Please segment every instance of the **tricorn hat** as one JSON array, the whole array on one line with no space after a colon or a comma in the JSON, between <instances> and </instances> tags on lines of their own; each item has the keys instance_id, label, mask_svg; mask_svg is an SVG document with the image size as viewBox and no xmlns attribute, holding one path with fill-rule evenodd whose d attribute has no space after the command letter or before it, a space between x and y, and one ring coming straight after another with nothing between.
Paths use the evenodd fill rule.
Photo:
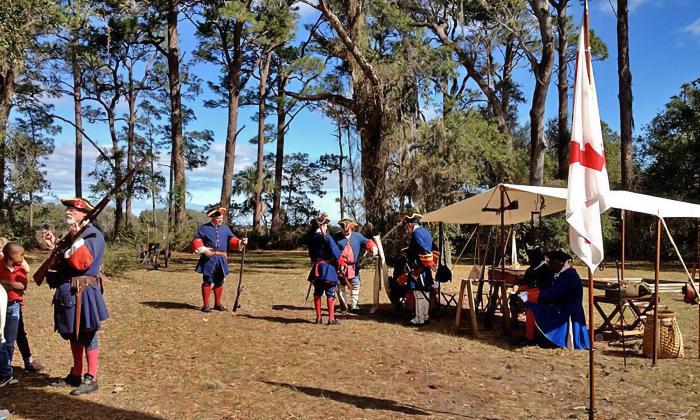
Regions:
<instances>
[{"instance_id":1,"label":"tricorn hat","mask_svg":"<svg viewBox=\"0 0 700 420\"><path fill-rule=\"evenodd\" d=\"M61 203L68 208L74 208L86 212L93 211L94 207L89 201L81 197L75 197L73 198L64 198L60 199Z\"/></svg>"},{"instance_id":2,"label":"tricorn hat","mask_svg":"<svg viewBox=\"0 0 700 420\"><path fill-rule=\"evenodd\" d=\"M206 213L209 218L215 218L222 217L227 211L225 208L221 207L217 207L207 210L207 213Z\"/></svg>"},{"instance_id":3,"label":"tricorn hat","mask_svg":"<svg viewBox=\"0 0 700 420\"><path fill-rule=\"evenodd\" d=\"M319 226L330 223L330 219L326 213L321 213L319 216L314 219L314 220L318 226Z\"/></svg>"},{"instance_id":4,"label":"tricorn hat","mask_svg":"<svg viewBox=\"0 0 700 420\"><path fill-rule=\"evenodd\" d=\"M420 223L421 220L423 216L421 214L417 213L414 213L416 212L404 215L401 217L401 221L404 225L410 223Z\"/></svg>"},{"instance_id":5,"label":"tricorn hat","mask_svg":"<svg viewBox=\"0 0 700 420\"><path fill-rule=\"evenodd\" d=\"M551 260L557 260L563 262L564 262L568 261L572 259L571 255L561 250L553 250L555 251L551 251L546 254L547 258Z\"/></svg>"},{"instance_id":6,"label":"tricorn hat","mask_svg":"<svg viewBox=\"0 0 700 420\"><path fill-rule=\"evenodd\" d=\"M344 229L349 229L347 228L351 227L355 228L359 226L359 223L351 219L345 218L341 220L338 223L339 226Z\"/></svg>"}]
</instances>

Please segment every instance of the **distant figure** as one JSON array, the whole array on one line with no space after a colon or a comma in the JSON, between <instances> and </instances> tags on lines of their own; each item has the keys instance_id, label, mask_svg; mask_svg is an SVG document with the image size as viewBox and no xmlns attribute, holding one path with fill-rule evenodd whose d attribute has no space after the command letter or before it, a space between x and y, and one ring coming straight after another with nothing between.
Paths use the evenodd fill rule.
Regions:
<instances>
[{"instance_id":1,"label":"distant figure","mask_svg":"<svg viewBox=\"0 0 700 420\"><path fill-rule=\"evenodd\" d=\"M226 212L225 208L216 207L206 212L211 221L199 227L193 239L192 244L193 252L201 254L194 271L202 274L203 278L201 289L203 304L201 311L207 313L211 311L209 304L211 293L213 288L215 299L214 310L223 311L227 310L222 304L223 285L226 277L229 273L228 262L228 250L242 251L248 242L247 238L240 239L235 236L229 227L223 224L223 216Z\"/></svg>"},{"instance_id":2,"label":"distant figure","mask_svg":"<svg viewBox=\"0 0 700 420\"><path fill-rule=\"evenodd\" d=\"M50 287L56 289L53 300L55 328L62 338L70 342L73 358L73 365L68 375L52 385L59 387L75 387L69 394L78 395L94 392L98 389L97 374L99 351L98 332L101 328L101 322L106 320L109 316L103 297L102 281L100 272L105 250L105 241L102 232L90 223L82 233L78 234L86 222L86 216L94 208L86 199L82 198L60 199L66 208L65 217L73 242L72 246L62 255L54 269L55 273L48 272L47 281ZM56 239L52 231L44 230L42 236L47 246L52 250L56 244ZM83 375L83 358L87 358L87 372Z\"/></svg>"},{"instance_id":3,"label":"distant figure","mask_svg":"<svg viewBox=\"0 0 700 420\"><path fill-rule=\"evenodd\" d=\"M338 222L341 229L342 230L333 236L341 252L341 256L347 268L346 275L352 287L351 294L351 301L349 307L349 311L357 311L360 297L360 287L361 285L359 261L361 256L361 250L365 249L372 252L373 257L378 257L378 248L373 241L368 239L363 235L354 230L360 224L349 219L344 219ZM341 301L345 302L345 285L343 281L339 281L339 297Z\"/></svg>"},{"instance_id":4,"label":"distant figure","mask_svg":"<svg viewBox=\"0 0 700 420\"><path fill-rule=\"evenodd\" d=\"M403 216L402 221L404 228L411 234L411 238L409 246L406 252L407 263L411 271L408 275L407 287L413 291L413 297L415 308L415 317L408 322L413 325L424 325L429 319L430 299L429 294L434 293L434 289L437 289L438 283L434 281L432 272L435 267L436 258L433 252L433 241L431 233L421 225L422 215L415 213Z\"/></svg>"},{"instance_id":5,"label":"distant figure","mask_svg":"<svg viewBox=\"0 0 700 420\"><path fill-rule=\"evenodd\" d=\"M536 329L547 341L557 347L569 349L589 349L589 336L582 304L583 294L581 279L576 271L570 264L571 256L563 251L552 251L547 254L548 264L554 273L551 287L546 289L534 288L518 293L522 300L526 302L526 306L532 313Z\"/></svg>"},{"instance_id":6,"label":"distant figure","mask_svg":"<svg viewBox=\"0 0 700 420\"><path fill-rule=\"evenodd\" d=\"M328 325L336 325L340 323L335 319L335 293L339 280L338 271L341 271L341 275L345 275L346 268L345 263L341 257L341 253L336 243L328 232L328 225L330 221L327 215L324 213L311 221L311 232L312 236L309 243L309 255L312 265L307 279L312 283L314 290L314 306L316 315L315 324L322 324L322 295L326 295L329 316Z\"/></svg>"}]
</instances>

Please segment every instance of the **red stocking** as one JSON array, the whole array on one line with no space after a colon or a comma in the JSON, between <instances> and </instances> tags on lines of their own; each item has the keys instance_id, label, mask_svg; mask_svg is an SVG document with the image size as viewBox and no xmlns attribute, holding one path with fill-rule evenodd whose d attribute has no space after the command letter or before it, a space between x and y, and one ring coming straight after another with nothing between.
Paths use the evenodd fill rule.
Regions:
<instances>
[{"instance_id":1,"label":"red stocking","mask_svg":"<svg viewBox=\"0 0 700 420\"><path fill-rule=\"evenodd\" d=\"M335 304L335 299L333 298L328 297L327 299L327 303L329 314L329 319L331 320L335 320L335 314L334 310Z\"/></svg>"},{"instance_id":2,"label":"red stocking","mask_svg":"<svg viewBox=\"0 0 700 420\"><path fill-rule=\"evenodd\" d=\"M321 297L319 296L314 296L314 305L316 313L316 318L321 319L322 315L322 308Z\"/></svg>"},{"instance_id":3,"label":"red stocking","mask_svg":"<svg viewBox=\"0 0 700 420\"><path fill-rule=\"evenodd\" d=\"M203 284L201 288L202 290L203 307L209 307L209 302L212 289L212 285L210 284Z\"/></svg>"}]
</instances>

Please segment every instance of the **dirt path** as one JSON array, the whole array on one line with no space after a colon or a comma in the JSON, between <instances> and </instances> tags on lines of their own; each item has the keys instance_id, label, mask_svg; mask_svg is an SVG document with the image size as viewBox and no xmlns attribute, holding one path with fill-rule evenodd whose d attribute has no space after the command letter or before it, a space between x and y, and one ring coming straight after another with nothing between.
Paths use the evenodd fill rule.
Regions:
<instances>
[{"instance_id":1,"label":"dirt path","mask_svg":"<svg viewBox=\"0 0 700 420\"><path fill-rule=\"evenodd\" d=\"M451 319L435 322L422 331L403 326L401 318L390 313L388 304L378 316L341 317L342 325L335 327L313 325L311 305L304 303L306 267L305 253L258 252L249 254L241 309L236 313L200 313L199 279L192 271L195 257L179 253L170 268L159 271L135 270L123 278L106 280L106 297L112 316L101 336L100 391L77 399L48 386L51 378L65 375L71 365L69 346L52 332L51 291L44 287L31 289L27 295L26 322L34 352L46 367L46 376L20 376L21 384L0 390L0 408L8 408L19 418L303 418L403 418L410 416L458 418L584 418L588 398L587 353L512 347L498 332L479 340L451 334ZM597 352L597 391L600 418L700 418L700 362L692 357L697 355L697 309L668 302L680 314L681 328L686 336L686 360L661 360L658 367L651 369L649 359L631 357L628 372L622 372L622 360L606 345ZM236 276L231 276L223 303L232 304ZM369 281L363 291L363 302L370 300Z\"/></svg>"}]
</instances>

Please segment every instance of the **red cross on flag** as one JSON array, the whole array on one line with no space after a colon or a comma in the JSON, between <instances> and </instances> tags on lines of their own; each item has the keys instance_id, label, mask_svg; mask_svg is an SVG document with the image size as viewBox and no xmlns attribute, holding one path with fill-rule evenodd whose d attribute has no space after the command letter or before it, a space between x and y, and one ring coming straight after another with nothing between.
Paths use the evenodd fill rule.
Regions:
<instances>
[{"instance_id":1,"label":"red cross on flag","mask_svg":"<svg viewBox=\"0 0 700 420\"><path fill-rule=\"evenodd\" d=\"M587 30L582 27L579 39L574 92L572 134L571 138L568 183L568 193L566 219L570 226L570 246L573 252L581 258L593 272L602 261L604 254L600 214L607 209L603 201L604 196L609 190L609 185L595 84L589 58L591 53L587 50Z\"/></svg>"}]
</instances>

